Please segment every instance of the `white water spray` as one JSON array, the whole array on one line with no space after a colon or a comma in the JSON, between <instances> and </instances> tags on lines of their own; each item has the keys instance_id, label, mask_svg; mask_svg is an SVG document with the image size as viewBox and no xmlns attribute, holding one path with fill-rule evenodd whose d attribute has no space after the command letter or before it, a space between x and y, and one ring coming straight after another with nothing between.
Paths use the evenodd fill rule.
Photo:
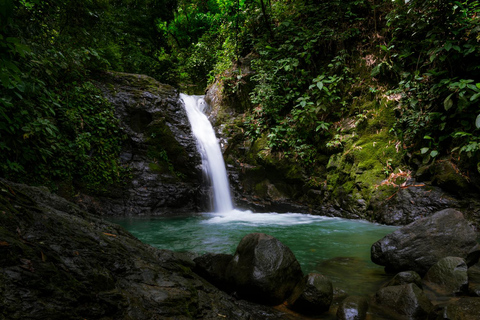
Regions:
<instances>
[{"instance_id":1,"label":"white water spray","mask_svg":"<svg viewBox=\"0 0 480 320\"><path fill-rule=\"evenodd\" d=\"M180 94L181 99L183 100L192 131L197 141L198 148L202 158L203 169L211 181L213 192L214 211L220 213L228 212L233 210L233 206L231 198L229 185L226 171L222 153L213 128L206 115L203 113L206 103L202 96L192 96Z\"/></svg>"}]
</instances>

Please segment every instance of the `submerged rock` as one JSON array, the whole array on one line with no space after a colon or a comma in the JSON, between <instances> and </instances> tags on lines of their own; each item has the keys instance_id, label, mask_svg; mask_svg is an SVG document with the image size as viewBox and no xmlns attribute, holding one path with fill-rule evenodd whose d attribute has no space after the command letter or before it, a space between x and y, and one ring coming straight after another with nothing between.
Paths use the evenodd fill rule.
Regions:
<instances>
[{"instance_id":1,"label":"submerged rock","mask_svg":"<svg viewBox=\"0 0 480 320\"><path fill-rule=\"evenodd\" d=\"M371 258L374 263L385 266L386 270L392 272L398 272L412 270L423 276L439 259L449 256L456 256L467 259L467 263L470 257L475 256L475 252L480 249L476 240L477 236L474 230L464 218L462 213L453 209L446 209L436 213L430 217L420 219L410 224L399 229L373 244L371 251Z\"/></svg>"},{"instance_id":2,"label":"submerged rock","mask_svg":"<svg viewBox=\"0 0 480 320\"><path fill-rule=\"evenodd\" d=\"M201 160L196 148L196 142L192 134L187 116L176 89L168 85L162 84L147 76L112 72L103 75L97 82L104 95L115 107L115 115L120 121L123 132L127 137L120 154L121 165L131 169L131 180L124 185L113 186L101 194L93 195L82 194L77 202L90 211L99 214L128 215L157 215L197 211L205 205L201 199L202 187Z\"/></svg>"},{"instance_id":3,"label":"submerged rock","mask_svg":"<svg viewBox=\"0 0 480 320\"><path fill-rule=\"evenodd\" d=\"M240 241L233 258L228 266L226 274L228 280L234 287L238 296L251 301L270 304L280 304L289 296L297 283L302 280L303 276L300 265L291 250L274 237L261 233L253 233L247 235Z\"/></svg>"},{"instance_id":4,"label":"submerged rock","mask_svg":"<svg viewBox=\"0 0 480 320\"><path fill-rule=\"evenodd\" d=\"M0 181L0 319L193 319L283 319L285 314L270 308L243 301L238 301L217 289L189 269L194 264L187 255L182 257L170 251L156 249L142 243L120 227L91 215L64 199L49 193L44 188L33 188Z\"/></svg>"}]
</instances>

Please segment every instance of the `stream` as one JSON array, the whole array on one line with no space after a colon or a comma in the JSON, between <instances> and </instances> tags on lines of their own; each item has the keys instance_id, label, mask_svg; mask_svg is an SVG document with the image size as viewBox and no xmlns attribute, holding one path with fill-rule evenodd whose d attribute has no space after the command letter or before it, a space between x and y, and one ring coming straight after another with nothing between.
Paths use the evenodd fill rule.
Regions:
<instances>
[{"instance_id":1,"label":"stream","mask_svg":"<svg viewBox=\"0 0 480 320\"><path fill-rule=\"evenodd\" d=\"M158 248L182 252L188 251L200 254L209 252L233 254L240 240L248 233L261 232L274 236L291 249L300 263L304 273L318 272L328 276L335 286L351 294L370 294L376 291L381 283L389 279L381 267L372 263L370 259L370 249L372 244L387 234L393 232L397 227L381 225L359 220L352 220L294 213L281 214L271 213L255 213L234 210L225 214L213 213L193 214L192 216L175 218L141 217L110 218L113 222L118 223L143 242Z\"/></svg>"}]
</instances>

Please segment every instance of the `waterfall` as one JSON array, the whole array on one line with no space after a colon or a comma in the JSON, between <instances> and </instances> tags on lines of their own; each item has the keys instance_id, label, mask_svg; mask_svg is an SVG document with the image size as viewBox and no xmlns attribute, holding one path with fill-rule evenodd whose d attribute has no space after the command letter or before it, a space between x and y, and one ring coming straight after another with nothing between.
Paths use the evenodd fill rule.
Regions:
<instances>
[{"instance_id":1,"label":"waterfall","mask_svg":"<svg viewBox=\"0 0 480 320\"><path fill-rule=\"evenodd\" d=\"M220 213L232 211L233 207L227 175L222 153L213 128L206 115L203 113L206 103L202 96L191 96L180 93L180 96L183 101L192 130L197 142L198 148L202 158L202 165L204 171L209 178L213 189L213 197L214 211Z\"/></svg>"}]
</instances>

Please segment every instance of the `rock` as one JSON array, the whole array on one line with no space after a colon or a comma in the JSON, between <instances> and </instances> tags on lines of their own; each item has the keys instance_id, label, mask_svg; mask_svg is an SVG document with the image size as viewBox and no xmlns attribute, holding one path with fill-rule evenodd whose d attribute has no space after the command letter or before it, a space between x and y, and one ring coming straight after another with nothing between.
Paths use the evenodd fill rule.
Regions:
<instances>
[{"instance_id":1,"label":"rock","mask_svg":"<svg viewBox=\"0 0 480 320\"><path fill-rule=\"evenodd\" d=\"M349 296L341 302L337 311L336 316L338 320L362 320L366 319L368 308L368 304L367 300L363 297L357 296Z\"/></svg>"},{"instance_id":2,"label":"rock","mask_svg":"<svg viewBox=\"0 0 480 320\"><path fill-rule=\"evenodd\" d=\"M297 283L304 277L300 266L294 255L289 248L273 237L262 233L252 233L244 237L239 244L232 260L228 266L226 275L228 280L234 286L238 296L251 301L270 304L280 304L288 297Z\"/></svg>"},{"instance_id":3,"label":"rock","mask_svg":"<svg viewBox=\"0 0 480 320\"><path fill-rule=\"evenodd\" d=\"M458 207L458 201L449 196L438 187L427 186L412 179L407 184L409 187L398 190L392 198L387 201L384 200L391 195L392 191L387 194L384 192L379 192L373 195L370 204L374 213L374 220L380 223L390 225L405 225L413 222L423 217L427 217L432 215L436 212L447 208Z\"/></svg>"},{"instance_id":4,"label":"rock","mask_svg":"<svg viewBox=\"0 0 480 320\"><path fill-rule=\"evenodd\" d=\"M303 314L309 314L318 315L328 311L333 299L333 289L332 282L326 276L316 273L310 273L304 277L304 279L297 284L288 300L288 307L291 309Z\"/></svg>"},{"instance_id":5,"label":"rock","mask_svg":"<svg viewBox=\"0 0 480 320\"><path fill-rule=\"evenodd\" d=\"M467 272L468 278L468 293L473 296L480 297L480 262L470 267Z\"/></svg>"},{"instance_id":6,"label":"rock","mask_svg":"<svg viewBox=\"0 0 480 320\"><path fill-rule=\"evenodd\" d=\"M232 255L228 254L220 254L208 253L194 259L195 264L196 264L193 270L195 272L217 287L223 290L229 290L228 282L226 276L226 270L233 257Z\"/></svg>"},{"instance_id":7,"label":"rock","mask_svg":"<svg viewBox=\"0 0 480 320\"><path fill-rule=\"evenodd\" d=\"M460 294L467 291L468 283L467 266L463 258L456 257L446 257L439 260L436 264L431 267L425 276L424 279L425 284L430 288L446 296Z\"/></svg>"},{"instance_id":8,"label":"rock","mask_svg":"<svg viewBox=\"0 0 480 320\"><path fill-rule=\"evenodd\" d=\"M0 319L193 319L283 319L284 314L271 308L244 301L240 302L216 288L189 269L193 264L189 255L180 255L167 250L159 250L142 243L122 228L83 211L77 206L49 193L45 189L25 186L19 188L14 184L0 180Z\"/></svg>"},{"instance_id":9,"label":"rock","mask_svg":"<svg viewBox=\"0 0 480 320\"><path fill-rule=\"evenodd\" d=\"M412 283L416 284L419 288L422 288L422 280L420 276L417 272L413 271L405 271L397 274L386 284L383 287L402 285Z\"/></svg>"},{"instance_id":10,"label":"rock","mask_svg":"<svg viewBox=\"0 0 480 320\"><path fill-rule=\"evenodd\" d=\"M429 315L433 310L433 306L421 289L413 283L405 284L406 285L392 286L382 288L374 295L374 302L384 315L388 318L397 318L399 315L404 316L408 319L417 319L422 320L427 319Z\"/></svg>"},{"instance_id":11,"label":"rock","mask_svg":"<svg viewBox=\"0 0 480 320\"><path fill-rule=\"evenodd\" d=\"M127 137L120 154L121 165L131 169L131 180L124 185L113 186L101 194L94 195L84 192L77 198L77 203L89 211L97 214L128 215L162 215L198 211L206 206L202 198L202 188L201 158L197 151L195 138L193 136L187 116L176 89L170 86L162 84L147 76L113 72L109 72L102 75L96 82L106 98L115 106L115 116L119 119L123 132Z\"/></svg>"},{"instance_id":12,"label":"rock","mask_svg":"<svg viewBox=\"0 0 480 320\"><path fill-rule=\"evenodd\" d=\"M480 319L480 298L476 297L463 297L457 301L447 306L444 311L437 319L443 319L476 320Z\"/></svg>"},{"instance_id":13,"label":"rock","mask_svg":"<svg viewBox=\"0 0 480 320\"><path fill-rule=\"evenodd\" d=\"M436 213L430 217L420 219L410 224L399 229L373 244L371 251L371 258L374 263L385 266L387 272L398 272L412 270L423 276L439 259L449 256L457 256L466 259L470 265L473 261L469 261L469 256L473 256L475 251L478 251L478 245L476 241L476 233L464 218L462 213L453 209L446 209Z\"/></svg>"}]
</instances>

